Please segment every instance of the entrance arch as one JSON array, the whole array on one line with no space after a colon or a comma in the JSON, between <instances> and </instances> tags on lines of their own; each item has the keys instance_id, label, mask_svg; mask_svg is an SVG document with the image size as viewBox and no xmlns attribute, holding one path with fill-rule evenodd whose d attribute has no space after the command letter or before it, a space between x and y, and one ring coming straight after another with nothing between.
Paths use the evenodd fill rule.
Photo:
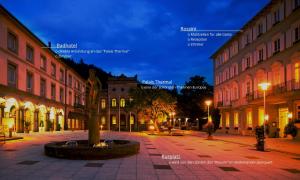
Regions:
<instances>
[{"instance_id":1,"label":"entrance arch","mask_svg":"<svg viewBox=\"0 0 300 180\"><path fill-rule=\"evenodd\" d=\"M35 108L32 102L27 101L27 102L24 103L24 124L25 130L30 131L34 131L34 127L36 127L36 123L37 123L35 120L34 116Z\"/></svg>"}]
</instances>

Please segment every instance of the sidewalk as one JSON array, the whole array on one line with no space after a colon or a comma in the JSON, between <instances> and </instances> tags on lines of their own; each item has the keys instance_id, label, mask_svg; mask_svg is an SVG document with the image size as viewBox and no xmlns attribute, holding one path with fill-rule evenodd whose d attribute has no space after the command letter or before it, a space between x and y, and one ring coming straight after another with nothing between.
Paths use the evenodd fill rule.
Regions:
<instances>
[{"instance_id":1,"label":"sidewalk","mask_svg":"<svg viewBox=\"0 0 300 180\"><path fill-rule=\"evenodd\" d=\"M283 138L266 138L266 146L267 150L274 151L276 151L284 153L295 154L300 157L300 141L296 141L291 139ZM256 138L253 136L244 136L228 134L220 133L215 133L214 135L213 133L214 139L233 143L254 147L256 143ZM186 133L194 136L205 137L208 135L204 132L194 131L190 131L192 132Z\"/></svg>"}]
</instances>

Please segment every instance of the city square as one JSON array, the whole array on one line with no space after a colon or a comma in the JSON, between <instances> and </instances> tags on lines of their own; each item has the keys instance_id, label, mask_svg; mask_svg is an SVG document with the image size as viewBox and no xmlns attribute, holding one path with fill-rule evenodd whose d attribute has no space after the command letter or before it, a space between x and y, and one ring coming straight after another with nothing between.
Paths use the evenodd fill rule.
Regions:
<instances>
[{"instance_id":1,"label":"city square","mask_svg":"<svg viewBox=\"0 0 300 180\"><path fill-rule=\"evenodd\" d=\"M148 135L143 132L101 132L101 138L115 139L119 138L140 141L140 150L139 154L119 159L101 160L66 160L48 157L44 155L44 144L52 141L82 139L87 138L87 132L81 131L67 131L65 132L46 133L40 134L32 134L25 136L23 140L8 141L4 144L0 146L0 159L1 163L0 174L1 179L126 179L130 180L139 179L299 179L300 175L300 171L299 160L300 160L299 143L293 146L285 143L281 143L282 149L276 149L280 144L270 145L271 150L264 152L256 151L254 145L244 140L241 136L215 135L215 140L207 140L207 134L196 132L185 132L185 136L162 136ZM294 148L295 152L285 152L286 148Z\"/></svg>"},{"instance_id":2,"label":"city square","mask_svg":"<svg viewBox=\"0 0 300 180\"><path fill-rule=\"evenodd\" d=\"M153 179L161 180L183 179L300 179L300 0L253 0L249 1L231 0L163 0L159 1L139 0L120 1L116 0L86 0L50 0L41 2L37 0L18 1L10 0L0 2L0 180L88 179L136 180Z\"/></svg>"}]
</instances>

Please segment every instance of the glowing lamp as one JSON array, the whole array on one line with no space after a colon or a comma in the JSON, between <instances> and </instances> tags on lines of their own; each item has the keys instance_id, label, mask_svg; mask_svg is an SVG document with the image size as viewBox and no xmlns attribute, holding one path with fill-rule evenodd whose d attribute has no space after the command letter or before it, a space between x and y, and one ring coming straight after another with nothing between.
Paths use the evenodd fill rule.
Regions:
<instances>
[{"instance_id":1,"label":"glowing lamp","mask_svg":"<svg viewBox=\"0 0 300 180\"><path fill-rule=\"evenodd\" d=\"M266 91L271 84L268 82L264 82L257 85L262 89L260 90Z\"/></svg>"},{"instance_id":2,"label":"glowing lamp","mask_svg":"<svg viewBox=\"0 0 300 180\"><path fill-rule=\"evenodd\" d=\"M287 117L288 115L288 119L292 119L293 115L291 112L289 113L288 113Z\"/></svg>"},{"instance_id":3,"label":"glowing lamp","mask_svg":"<svg viewBox=\"0 0 300 180\"><path fill-rule=\"evenodd\" d=\"M205 103L207 106L210 106L212 102L211 100L206 100Z\"/></svg>"},{"instance_id":4,"label":"glowing lamp","mask_svg":"<svg viewBox=\"0 0 300 180\"><path fill-rule=\"evenodd\" d=\"M155 128L153 125L150 125L149 128L149 130L153 131Z\"/></svg>"},{"instance_id":5,"label":"glowing lamp","mask_svg":"<svg viewBox=\"0 0 300 180\"><path fill-rule=\"evenodd\" d=\"M269 120L269 115L266 114L264 117L264 120L267 121Z\"/></svg>"}]
</instances>

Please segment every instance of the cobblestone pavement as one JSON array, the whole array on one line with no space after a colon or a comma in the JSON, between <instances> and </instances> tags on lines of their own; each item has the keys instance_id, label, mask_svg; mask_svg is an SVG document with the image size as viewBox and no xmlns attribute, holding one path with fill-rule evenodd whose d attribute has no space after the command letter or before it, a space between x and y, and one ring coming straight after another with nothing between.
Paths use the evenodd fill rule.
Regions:
<instances>
[{"instance_id":1,"label":"cobblestone pavement","mask_svg":"<svg viewBox=\"0 0 300 180\"><path fill-rule=\"evenodd\" d=\"M0 179L61 179L126 179L130 180L139 179L161 179L165 180L174 179L278 179L300 179L300 156L294 154L290 154L273 151L265 152L256 151L253 147L220 140L206 140L204 136L184 135L186 136L151 136L143 133L115 132L102 132L101 136L105 138L118 139L126 139L135 140L140 142L140 153L129 157L119 159L90 161L86 160L67 160L52 158L45 156L43 150L43 145L48 142L52 141L82 139L87 138L87 132L79 131L72 132L67 130L66 132L34 134L25 135L23 140L10 141L0 145ZM87 167L86 163L103 163L102 167Z\"/></svg>"}]
</instances>

